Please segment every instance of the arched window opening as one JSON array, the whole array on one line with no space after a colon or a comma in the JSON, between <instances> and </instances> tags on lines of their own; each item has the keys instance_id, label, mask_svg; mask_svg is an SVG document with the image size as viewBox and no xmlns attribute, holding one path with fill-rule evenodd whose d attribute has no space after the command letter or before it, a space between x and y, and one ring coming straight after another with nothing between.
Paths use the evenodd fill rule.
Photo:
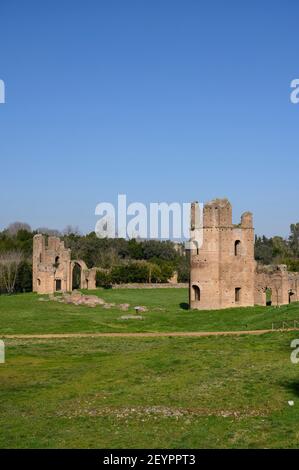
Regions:
<instances>
[{"instance_id":1,"label":"arched window opening","mask_svg":"<svg viewBox=\"0 0 299 470\"><path fill-rule=\"evenodd\" d=\"M79 289L82 287L81 284L81 267L79 264L75 263L72 273L72 289Z\"/></svg>"},{"instance_id":2,"label":"arched window opening","mask_svg":"<svg viewBox=\"0 0 299 470\"><path fill-rule=\"evenodd\" d=\"M197 285L193 285L192 288L193 288L194 298L195 301L200 301L200 289Z\"/></svg>"},{"instance_id":3,"label":"arched window opening","mask_svg":"<svg viewBox=\"0 0 299 470\"><path fill-rule=\"evenodd\" d=\"M234 248L234 252L235 256L239 256L241 253L241 242L240 240L236 240L235 243Z\"/></svg>"},{"instance_id":4,"label":"arched window opening","mask_svg":"<svg viewBox=\"0 0 299 470\"><path fill-rule=\"evenodd\" d=\"M242 288L239 287L235 288L235 301L236 303L240 302L241 298L241 289Z\"/></svg>"},{"instance_id":5,"label":"arched window opening","mask_svg":"<svg viewBox=\"0 0 299 470\"><path fill-rule=\"evenodd\" d=\"M266 296L266 306L271 306L272 304L272 289L267 287L265 290Z\"/></svg>"},{"instance_id":6,"label":"arched window opening","mask_svg":"<svg viewBox=\"0 0 299 470\"><path fill-rule=\"evenodd\" d=\"M291 303L293 299L292 296L294 296L294 292L293 291L289 291L289 305Z\"/></svg>"}]
</instances>

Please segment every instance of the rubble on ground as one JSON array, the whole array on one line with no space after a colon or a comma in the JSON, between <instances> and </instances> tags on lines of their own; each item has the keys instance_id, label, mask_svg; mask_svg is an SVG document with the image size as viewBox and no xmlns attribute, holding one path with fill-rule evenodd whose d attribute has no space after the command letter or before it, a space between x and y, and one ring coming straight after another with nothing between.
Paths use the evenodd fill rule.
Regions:
<instances>
[{"instance_id":1,"label":"rubble on ground","mask_svg":"<svg viewBox=\"0 0 299 470\"><path fill-rule=\"evenodd\" d=\"M142 312L146 312L148 311L147 307L143 306L135 306L134 308L137 314L138 313Z\"/></svg>"},{"instance_id":2,"label":"rubble on ground","mask_svg":"<svg viewBox=\"0 0 299 470\"><path fill-rule=\"evenodd\" d=\"M90 295L82 294L79 290L75 290L70 293L63 293L60 295L55 295L51 294L47 297L39 298L39 300L44 301L48 301L50 300L62 303L76 305L85 305L93 308L99 305L106 309L114 307L122 311L128 311L130 307L130 303L124 303L120 304L110 303L101 298L96 295ZM133 315L128 315L126 317L120 317L123 319L134 318L135 319L142 319L144 318L135 314L139 313L148 311L147 307L143 306L137 306L133 309L137 312Z\"/></svg>"},{"instance_id":3,"label":"rubble on ground","mask_svg":"<svg viewBox=\"0 0 299 470\"><path fill-rule=\"evenodd\" d=\"M143 320L144 318L143 316L134 314L135 315L124 315L120 317L123 320L131 320L129 319L138 320Z\"/></svg>"}]
</instances>

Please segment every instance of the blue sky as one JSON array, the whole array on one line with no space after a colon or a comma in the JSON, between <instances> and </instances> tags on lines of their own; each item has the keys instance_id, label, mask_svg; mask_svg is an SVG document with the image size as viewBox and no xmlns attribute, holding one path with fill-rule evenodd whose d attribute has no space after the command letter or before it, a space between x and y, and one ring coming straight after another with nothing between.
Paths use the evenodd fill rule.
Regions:
<instances>
[{"instance_id":1,"label":"blue sky","mask_svg":"<svg viewBox=\"0 0 299 470\"><path fill-rule=\"evenodd\" d=\"M103 201L114 202L118 193L126 193L130 202L206 201L215 197L228 197L233 204L235 222L244 210L254 212L256 233L287 235L290 223L299 221L298 149L299 139L299 106L290 103L290 82L299 76L298 0L269 1L131 0L60 0L42 1L0 0L0 77L6 84L6 103L0 106L0 140L1 180L0 229L17 220L27 221L32 227L45 226L62 229L68 224L78 225L82 231L93 230L97 218L94 214L96 204Z\"/></svg>"}]
</instances>

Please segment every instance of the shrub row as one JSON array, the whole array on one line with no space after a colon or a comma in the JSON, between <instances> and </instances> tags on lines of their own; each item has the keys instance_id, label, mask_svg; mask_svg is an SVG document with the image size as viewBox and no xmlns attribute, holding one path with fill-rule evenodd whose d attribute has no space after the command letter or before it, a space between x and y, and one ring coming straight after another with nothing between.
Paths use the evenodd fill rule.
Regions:
<instances>
[{"instance_id":1,"label":"shrub row","mask_svg":"<svg viewBox=\"0 0 299 470\"><path fill-rule=\"evenodd\" d=\"M96 285L99 287L107 287L112 284L137 283L161 283L167 282L169 278L173 275L173 268L169 263L161 262L158 264L142 260L140 261L133 261L113 266L110 270L99 270L96 275Z\"/></svg>"}]
</instances>

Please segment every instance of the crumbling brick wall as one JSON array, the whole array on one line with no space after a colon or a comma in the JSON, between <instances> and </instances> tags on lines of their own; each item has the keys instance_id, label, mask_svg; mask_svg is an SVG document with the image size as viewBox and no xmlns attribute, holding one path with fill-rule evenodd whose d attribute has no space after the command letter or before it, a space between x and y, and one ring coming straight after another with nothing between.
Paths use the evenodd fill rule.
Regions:
<instances>
[{"instance_id":1,"label":"crumbling brick wall","mask_svg":"<svg viewBox=\"0 0 299 470\"><path fill-rule=\"evenodd\" d=\"M71 250L66 248L63 241L58 237L53 237L49 236L48 238L41 234L36 234L33 239L33 291L41 294L52 293L57 291L66 292L72 290L73 270L76 264L79 266L81 271L80 288L93 289L96 287L96 268L88 269L83 260L71 260Z\"/></svg>"},{"instance_id":2,"label":"crumbling brick wall","mask_svg":"<svg viewBox=\"0 0 299 470\"><path fill-rule=\"evenodd\" d=\"M254 237L253 218L251 212L245 212L241 217L240 223L236 225L232 223L232 207L228 199L216 199L204 205L203 212L203 219L201 225L196 216L200 207L197 202L191 204L191 239L190 262L189 307L201 310L251 306L256 305L266 305L266 290L270 288L275 299L275 304L280 305L299 300L297 285L299 280L299 273L288 273L285 266L265 267L258 266L254 258ZM202 244L197 245L200 229L202 233Z\"/></svg>"}]
</instances>

